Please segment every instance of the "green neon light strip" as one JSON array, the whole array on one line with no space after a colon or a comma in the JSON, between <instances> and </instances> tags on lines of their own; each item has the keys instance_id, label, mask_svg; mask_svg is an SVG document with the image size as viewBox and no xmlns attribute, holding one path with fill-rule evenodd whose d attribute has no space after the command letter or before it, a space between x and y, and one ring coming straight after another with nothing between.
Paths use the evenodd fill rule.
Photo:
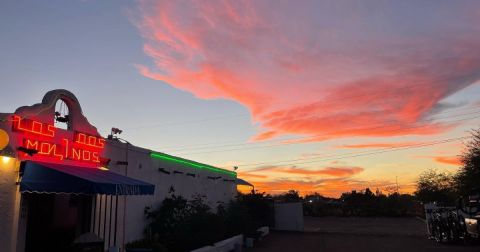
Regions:
<instances>
[{"instance_id":1,"label":"green neon light strip","mask_svg":"<svg viewBox=\"0 0 480 252\"><path fill-rule=\"evenodd\" d=\"M238 176L236 172L230 171L223 169L204 164L199 163L194 161L184 159L172 156L162 153L151 152L150 155L153 158L171 161L188 165L194 168L212 171L218 173L226 174L234 177Z\"/></svg>"}]
</instances>

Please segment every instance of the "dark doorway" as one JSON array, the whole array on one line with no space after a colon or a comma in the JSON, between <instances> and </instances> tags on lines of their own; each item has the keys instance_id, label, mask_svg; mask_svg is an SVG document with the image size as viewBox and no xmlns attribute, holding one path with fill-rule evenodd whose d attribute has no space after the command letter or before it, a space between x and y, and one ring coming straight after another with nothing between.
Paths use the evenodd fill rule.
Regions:
<instances>
[{"instance_id":1,"label":"dark doorway","mask_svg":"<svg viewBox=\"0 0 480 252\"><path fill-rule=\"evenodd\" d=\"M25 252L43 252L45 251L60 252L68 251L76 237L90 230L91 211L92 197L85 195L24 193L23 196L27 200L28 208L26 237Z\"/></svg>"}]
</instances>

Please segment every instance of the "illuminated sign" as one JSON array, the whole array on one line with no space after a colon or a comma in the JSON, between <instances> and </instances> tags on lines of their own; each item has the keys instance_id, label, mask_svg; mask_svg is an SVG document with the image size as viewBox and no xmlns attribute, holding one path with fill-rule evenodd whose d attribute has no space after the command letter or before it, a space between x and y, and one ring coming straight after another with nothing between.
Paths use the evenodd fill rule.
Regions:
<instances>
[{"instance_id":1,"label":"illuminated sign","mask_svg":"<svg viewBox=\"0 0 480 252\"><path fill-rule=\"evenodd\" d=\"M13 119L13 130L27 132L43 136L52 137L54 137L55 133L55 127L52 125L50 125L35 121L26 119L22 119L22 118L14 114Z\"/></svg>"},{"instance_id":2,"label":"illuminated sign","mask_svg":"<svg viewBox=\"0 0 480 252\"><path fill-rule=\"evenodd\" d=\"M23 118L15 114L13 117L12 131L19 132L19 142L26 150L34 150L35 154L30 158L26 153L24 157L35 160L50 161L57 161L68 160L85 163L97 166L104 165L107 159L101 157L100 155L105 146L105 139L101 137L75 131L69 131L56 128L52 125L36 121Z\"/></svg>"}]
</instances>

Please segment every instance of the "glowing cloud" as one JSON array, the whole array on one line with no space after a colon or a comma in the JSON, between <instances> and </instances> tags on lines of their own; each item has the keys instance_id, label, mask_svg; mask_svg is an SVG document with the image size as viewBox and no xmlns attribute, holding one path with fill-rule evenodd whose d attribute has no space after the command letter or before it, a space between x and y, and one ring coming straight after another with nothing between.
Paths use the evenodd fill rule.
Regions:
<instances>
[{"instance_id":1,"label":"glowing cloud","mask_svg":"<svg viewBox=\"0 0 480 252\"><path fill-rule=\"evenodd\" d=\"M316 170L296 169L282 170L282 172L294 174L305 175L326 175L340 177L351 176L359 173L363 171L364 171L364 169L360 167L346 167L342 168L334 167L323 168L325 169Z\"/></svg>"},{"instance_id":2,"label":"glowing cloud","mask_svg":"<svg viewBox=\"0 0 480 252\"><path fill-rule=\"evenodd\" d=\"M446 125L428 120L431 111L436 111L442 99L476 82L480 77L480 30L478 13L479 3L442 5L425 3L396 1L379 3L367 2L357 3L312 1L308 2L284 1L219 1L141 1L132 19L145 39L144 51L153 61L153 65L143 64L136 65L142 75L161 81L205 99L227 98L247 106L262 129L254 139L263 140L286 134L300 134L312 136L312 141L349 136L392 136L412 134L434 134L447 130ZM420 11L419 4L429 10L427 15Z\"/></svg>"},{"instance_id":3,"label":"glowing cloud","mask_svg":"<svg viewBox=\"0 0 480 252\"><path fill-rule=\"evenodd\" d=\"M436 162L442 164L452 165L457 167L463 165L462 161L460 156L417 156L417 158L426 158L431 159Z\"/></svg>"},{"instance_id":4,"label":"glowing cloud","mask_svg":"<svg viewBox=\"0 0 480 252\"><path fill-rule=\"evenodd\" d=\"M461 166L463 164L460 158L461 157L455 156L436 156L438 157L433 157L436 162L446 164L457 166Z\"/></svg>"},{"instance_id":5,"label":"glowing cloud","mask_svg":"<svg viewBox=\"0 0 480 252\"><path fill-rule=\"evenodd\" d=\"M294 168L272 167L265 167L255 170L258 171L265 171L274 172L287 173L297 175L325 175L339 177L351 176L359 173L364 171L364 169L360 167L328 167L320 169L312 169Z\"/></svg>"},{"instance_id":6,"label":"glowing cloud","mask_svg":"<svg viewBox=\"0 0 480 252\"><path fill-rule=\"evenodd\" d=\"M395 183L390 181L370 181L356 180L348 178L332 178L334 179L311 180L280 179L269 181L255 182L255 189L261 192L266 192L272 194L279 194L292 189L298 190L302 196L310 193L317 192L325 196L334 197L338 197L344 192L348 192L352 190L363 190L368 187L374 191L378 189L388 193L388 192L392 191L391 187L395 187ZM403 193L411 193L415 189L410 186L405 186L402 190Z\"/></svg>"},{"instance_id":7,"label":"glowing cloud","mask_svg":"<svg viewBox=\"0 0 480 252\"><path fill-rule=\"evenodd\" d=\"M420 143L407 142L405 143L376 143L358 144L354 144L338 146L338 148L353 149L372 148L396 148L409 146L413 145L417 145Z\"/></svg>"},{"instance_id":8,"label":"glowing cloud","mask_svg":"<svg viewBox=\"0 0 480 252\"><path fill-rule=\"evenodd\" d=\"M352 176L363 172L365 168L357 167L326 167L314 169L309 169L294 167L266 166L260 167L253 170L239 173L239 177L248 179L248 181L255 185L255 189L260 191L275 194L281 193L293 189L298 190L302 195L314 192L320 192L325 195L330 196L339 196L342 192L349 191L353 188L360 190L366 187L383 187L392 183L372 181L368 182L353 179ZM248 192L251 189L247 188L244 192ZM288 178L284 177L288 174Z\"/></svg>"}]
</instances>

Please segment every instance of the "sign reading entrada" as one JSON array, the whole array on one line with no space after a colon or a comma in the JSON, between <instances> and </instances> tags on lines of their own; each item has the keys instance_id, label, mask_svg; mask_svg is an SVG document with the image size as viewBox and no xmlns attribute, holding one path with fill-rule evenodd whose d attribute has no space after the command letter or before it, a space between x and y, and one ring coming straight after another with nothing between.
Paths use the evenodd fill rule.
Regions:
<instances>
[{"instance_id":1,"label":"sign reading entrada","mask_svg":"<svg viewBox=\"0 0 480 252\"><path fill-rule=\"evenodd\" d=\"M57 161L68 160L91 164L97 166L103 165L107 160L100 156L105 146L105 139L99 136L95 136L76 131L74 132L57 128L52 125L24 118L17 115L13 115L12 120L12 130L19 133L21 138L19 143L27 150L33 150L36 152L30 159L42 161L42 159L57 160Z\"/></svg>"}]
</instances>

